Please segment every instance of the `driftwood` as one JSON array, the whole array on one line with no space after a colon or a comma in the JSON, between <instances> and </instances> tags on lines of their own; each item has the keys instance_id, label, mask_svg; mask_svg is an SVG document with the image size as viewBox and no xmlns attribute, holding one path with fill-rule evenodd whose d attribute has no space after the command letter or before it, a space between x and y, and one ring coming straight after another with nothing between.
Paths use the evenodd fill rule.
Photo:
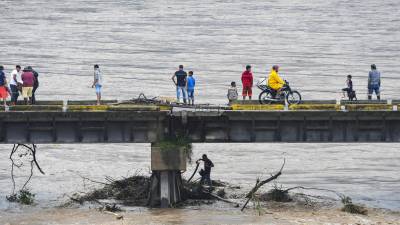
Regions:
<instances>
[{"instance_id":1,"label":"driftwood","mask_svg":"<svg viewBox=\"0 0 400 225\"><path fill-rule=\"evenodd\" d=\"M285 165L285 157L281 168L278 173L277 173L269 178L265 180L260 181L260 179L258 178L255 185L251 190L246 196L247 200L241 209L242 212L246 207L249 202L253 197L257 190L267 183L268 183L278 178L282 173L282 171Z\"/></svg>"},{"instance_id":2,"label":"driftwood","mask_svg":"<svg viewBox=\"0 0 400 225\"><path fill-rule=\"evenodd\" d=\"M214 198L221 201L231 204L232 204L236 207L239 207L239 204L237 203L223 198L210 192L203 192L207 194L208 194Z\"/></svg>"}]
</instances>

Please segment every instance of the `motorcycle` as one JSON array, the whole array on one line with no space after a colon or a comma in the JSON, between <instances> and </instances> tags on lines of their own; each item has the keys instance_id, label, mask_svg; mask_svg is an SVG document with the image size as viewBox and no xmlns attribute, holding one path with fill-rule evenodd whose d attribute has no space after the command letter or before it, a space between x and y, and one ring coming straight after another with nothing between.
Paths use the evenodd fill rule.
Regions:
<instances>
[{"instance_id":1,"label":"motorcycle","mask_svg":"<svg viewBox=\"0 0 400 225\"><path fill-rule=\"evenodd\" d=\"M301 101L301 96L299 92L295 90L292 90L290 86L288 81L285 80L285 84L279 92L279 94L276 90L272 89L266 85L266 79L263 79L257 83L257 87L263 91L259 94L259 100L260 104L270 104L276 102L280 102L286 100L289 105L294 104L299 104Z\"/></svg>"}]
</instances>

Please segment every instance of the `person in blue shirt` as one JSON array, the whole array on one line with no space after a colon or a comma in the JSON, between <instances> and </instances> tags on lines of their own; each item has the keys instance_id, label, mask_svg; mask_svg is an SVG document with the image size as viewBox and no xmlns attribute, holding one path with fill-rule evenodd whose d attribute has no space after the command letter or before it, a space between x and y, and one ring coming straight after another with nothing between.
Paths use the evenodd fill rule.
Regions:
<instances>
[{"instance_id":1,"label":"person in blue shirt","mask_svg":"<svg viewBox=\"0 0 400 225\"><path fill-rule=\"evenodd\" d=\"M381 78L381 74L377 69L376 65L372 63L371 67L371 71L369 72L368 81L368 100L371 100L373 92L375 92L376 95L378 100L380 100L380 96Z\"/></svg>"},{"instance_id":2,"label":"person in blue shirt","mask_svg":"<svg viewBox=\"0 0 400 225\"><path fill-rule=\"evenodd\" d=\"M187 85L188 101L189 105L194 105L194 94L195 82L195 78L193 76L193 71L189 71L189 76L187 80Z\"/></svg>"}]
</instances>

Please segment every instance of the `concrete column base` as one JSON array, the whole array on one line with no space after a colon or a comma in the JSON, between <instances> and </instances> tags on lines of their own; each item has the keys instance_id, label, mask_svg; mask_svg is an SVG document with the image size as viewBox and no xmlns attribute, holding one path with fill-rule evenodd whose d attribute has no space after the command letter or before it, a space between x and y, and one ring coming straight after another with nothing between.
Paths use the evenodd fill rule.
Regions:
<instances>
[{"instance_id":1,"label":"concrete column base","mask_svg":"<svg viewBox=\"0 0 400 225\"><path fill-rule=\"evenodd\" d=\"M181 201L182 201L182 197L181 192L183 186L182 184L182 180L180 171L153 171L153 173L150 187L149 206L154 207L168 208Z\"/></svg>"}]
</instances>

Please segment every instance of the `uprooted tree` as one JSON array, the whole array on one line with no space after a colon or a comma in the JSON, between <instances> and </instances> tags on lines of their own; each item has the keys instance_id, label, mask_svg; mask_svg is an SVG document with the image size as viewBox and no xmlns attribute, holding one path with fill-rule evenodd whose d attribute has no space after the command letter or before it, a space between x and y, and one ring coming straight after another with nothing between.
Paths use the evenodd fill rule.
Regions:
<instances>
[{"instance_id":1,"label":"uprooted tree","mask_svg":"<svg viewBox=\"0 0 400 225\"><path fill-rule=\"evenodd\" d=\"M41 174L45 174L37 161L36 155L37 147L34 143L30 146L26 144L14 144L10 154L9 158L11 162L11 177L13 186L11 195L6 197L8 201L13 202L18 202L22 204L32 204L35 195L31 193L27 188L27 186L32 177L34 172L33 173L35 166ZM24 160L26 158L30 167L30 173L27 179L22 186L17 192L16 189L15 174L14 176L15 169L21 169L25 165Z\"/></svg>"},{"instance_id":2,"label":"uprooted tree","mask_svg":"<svg viewBox=\"0 0 400 225\"><path fill-rule=\"evenodd\" d=\"M249 201L253 199L255 194L258 190L260 188L267 183L268 183L278 178L282 173L282 171L285 165L286 159L285 161L285 157L282 165L280 169L277 173L266 179L261 181L259 180L261 179L257 178L255 186L254 186L246 196L247 200L241 209L242 212L246 207L249 202Z\"/></svg>"}]
</instances>

